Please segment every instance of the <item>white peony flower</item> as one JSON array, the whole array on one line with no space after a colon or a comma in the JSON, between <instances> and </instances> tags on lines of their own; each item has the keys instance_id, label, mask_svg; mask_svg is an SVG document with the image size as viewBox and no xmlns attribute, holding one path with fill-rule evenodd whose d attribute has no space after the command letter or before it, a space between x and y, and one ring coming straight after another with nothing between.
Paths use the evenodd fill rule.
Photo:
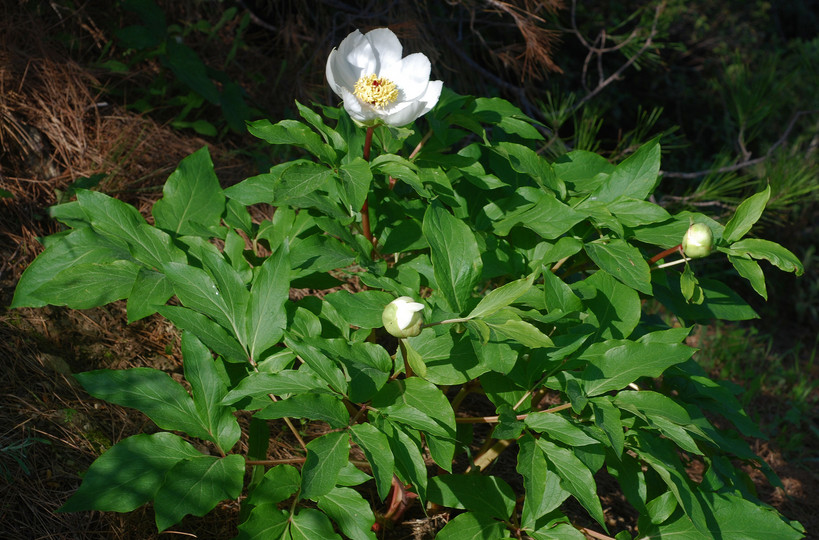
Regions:
<instances>
[{"instance_id":1,"label":"white peony flower","mask_svg":"<svg viewBox=\"0 0 819 540\"><path fill-rule=\"evenodd\" d=\"M411 297L404 296L396 299L389 303L385 308L382 314L382 322L386 330L395 337L403 338L416 336L420 334L423 317L421 312L424 308L423 304L414 301Z\"/></svg>"},{"instance_id":2,"label":"white peony flower","mask_svg":"<svg viewBox=\"0 0 819 540\"><path fill-rule=\"evenodd\" d=\"M387 28L379 28L364 34L357 30L347 36L329 55L326 67L326 76L333 91L343 99L344 107L353 120L364 126L372 126L382 123L395 127L407 125L430 110L438 101L442 88L442 81L429 81L431 66L427 57L419 52L402 58L402 45L393 32Z\"/></svg>"}]
</instances>

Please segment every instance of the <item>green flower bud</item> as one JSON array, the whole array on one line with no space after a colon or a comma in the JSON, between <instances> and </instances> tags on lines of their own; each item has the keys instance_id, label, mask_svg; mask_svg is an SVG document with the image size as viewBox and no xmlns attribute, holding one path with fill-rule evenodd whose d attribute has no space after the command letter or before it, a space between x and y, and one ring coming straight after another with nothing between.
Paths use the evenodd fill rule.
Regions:
<instances>
[{"instance_id":1,"label":"green flower bud","mask_svg":"<svg viewBox=\"0 0 819 540\"><path fill-rule=\"evenodd\" d=\"M711 253L713 246L713 235L709 226L703 223L694 223L687 231L682 241L682 247L685 255L690 258L699 258L707 256Z\"/></svg>"},{"instance_id":2,"label":"green flower bud","mask_svg":"<svg viewBox=\"0 0 819 540\"><path fill-rule=\"evenodd\" d=\"M394 300L386 306L382 314L382 321L385 329L392 335L399 338L413 337L420 334L423 321L422 311L425 305L416 302L410 297L403 296Z\"/></svg>"}]
</instances>

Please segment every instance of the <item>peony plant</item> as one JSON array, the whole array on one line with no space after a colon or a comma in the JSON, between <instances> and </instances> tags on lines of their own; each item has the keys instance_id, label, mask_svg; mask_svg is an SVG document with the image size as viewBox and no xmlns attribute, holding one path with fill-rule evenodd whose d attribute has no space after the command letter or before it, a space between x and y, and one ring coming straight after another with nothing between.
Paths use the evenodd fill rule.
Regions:
<instances>
[{"instance_id":1,"label":"peony plant","mask_svg":"<svg viewBox=\"0 0 819 540\"><path fill-rule=\"evenodd\" d=\"M763 297L767 294L760 260L799 275L803 268L794 255L774 242L746 236L765 208L771 189L749 197L723 226L702 213L671 213L650 201L659 179L660 141L650 140L618 164L588 151L572 151L552 162L536 152L543 139L537 124L506 100L457 95L429 78L429 62L421 55L405 56L392 31L381 29L349 35L328 58L327 78L344 108L297 106L302 118L251 123L250 132L273 145L299 147L308 157L282 163L228 188L221 188L206 147L185 158L169 178L148 222L134 207L97 191L77 189L76 199L50 209L67 230L50 237L17 286L12 306L64 305L81 310L125 299L129 322L162 316L179 328L185 386L158 369L97 370L74 374L90 396L142 411L156 428L120 440L95 461L60 511L129 511L152 502L159 532L191 515L203 516L223 500L240 501L238 539L373 539L407 516L441 515L443 540L475 539L801 538L805 530L759 500L746 470L759 468L776 484L776 477L744 439L762 436L729 388L706 376L685 341L696 324L757 317L753 309L710 267L692 259L711 248ZM598 482L605 473L637 516L632 529L620 528L605 514ZM282 426L297 455L282 460L267 453L273 426ZM261 202L277 207L271 218L255 219L247 208ZM322 296L291 300L290 286L324 290ZM704 471L699 479L687 474L694 465ZM516 468L495 465L502 456Z\"/></svg>"}]
</instances>

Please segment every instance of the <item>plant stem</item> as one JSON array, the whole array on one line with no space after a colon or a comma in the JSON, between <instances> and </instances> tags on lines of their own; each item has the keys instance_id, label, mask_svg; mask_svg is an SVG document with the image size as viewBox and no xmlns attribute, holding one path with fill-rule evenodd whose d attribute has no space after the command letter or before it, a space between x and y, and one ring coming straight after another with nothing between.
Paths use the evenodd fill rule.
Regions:
<instances>
[{"instance_id":1,"label":"plant stem","mask_svg":"<svg viewBox=\"0 0 819 540\"><path fill-rule=\"evenodd\" d=\"M374 249L377 243L376 242L372 234L370 224L368 202L366 197L361 209L362 221L362 230L365 237L369 240ZM370 161L370 153L372 140L374 129L373 127L368 127L366 131L363 152L363 157L366 161Z\"/></svg>"},{"instance_id":2,"label":"plant stem","mask_svg":"<svg viewBox=\"0 0 819 540\"><path fill-rule=\"evenodd\" d=\"M682 244L678 244L678 245L663 251L657 254L650 259L649 258L648 264L651 265L664 258L676 252L682 253Z\"/></svg>"},{"instance_id":3,"label":"plant stem","mask_svg":"<svg viewBox=\"0 0 819 540\"><path fill-rule=\"evenodd\" d=\"M491 424L495 423L499 423L499 416L486 416L484 417L458 417L455 419L456 423L487 423ZM534 411L536 412L553 413L570 408L572 404L567 403L562 405L551 408L544 411ZM531 413L526 413L515 416L517 420L525 420Z\"/></svg>"}]
</instances>

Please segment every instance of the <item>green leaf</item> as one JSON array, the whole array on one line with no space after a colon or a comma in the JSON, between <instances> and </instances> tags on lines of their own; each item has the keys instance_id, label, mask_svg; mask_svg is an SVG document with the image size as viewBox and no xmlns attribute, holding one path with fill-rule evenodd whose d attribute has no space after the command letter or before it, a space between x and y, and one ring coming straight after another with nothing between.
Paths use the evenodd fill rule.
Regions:
<instances>
[{"instance_id":1,"label":"green leaf","mask_svg":"<svg viewBox=\"0 0 819 540\"><path fill-rule=\"evenodd\" d=\"M319 135L302 122L290 119L285 119L274 125L267 120L259 120L248 124L248 131L253 135L275 145L293 145L305 149L325 163L332 166L336 161L336 154L332 147L325 143Z\"/></svg>"},{"instance_id":2,"label":"green leaf","mask_svg":"<svg viewBox=\"0 0 819 540\"><path fill-rule=\"evenodd\" d=\"M355 157L351 162L343 164L339 168L339 177L342 188L341 192L344 197L344 201L350 208L354 212L359 211L367 197L373 177L369 163L360 157Z\"/></svg>"},{"instance_id":3,"label":"green leaf","mask_svg":"<svg viewBox=\"0 0 819 540\"><path fill-rule=\"evenodd\" d=\"M470 313L467 318L475 318L486 317L511 304L527 292L531 287L537 273L533 273L527 277L506 284L489 292Z\"/></svg>"},{"instance_id":4,"label":"green leaf","mask_svg":"<svg viewBox=\"0 0 819 540\"><path fill-rule=\"evenodd\" d=\"M678 504L676 499L671 491L667 491L651 500L646 503L646 508L653 524L658 524L664 522L670 517L677 508Z\"/></svg>"},{"instance_id":5,"label":"green leaf","mask_svg":"<svg viewBox=\"0 0 819 540\"><path fill-rule=\"evenodd\" d=\"M654 191L659 179L659 173L661 153L658 137L642 146L624 161L617 165L606 182L601 185L592 195L597 200L605 202L612 202L623 196L641 200L645 199Z\"/></svg>"},{"instance_id":6,"label":"green leaf","mask_svg":"<svg viewBox=\"0 0 819 540\"><path fill-rule=\"evenodd\" d=\"M663 439L641 430L631 430L631 434L639 441L639 448L632 448L644 462L650 466L660 477L672 493L700 533L705 533L707 529L707 522L703 506L702 493L693 486L685 468L679 458L675 444L667 439Z\"/></svg>"},{"instance_id":7,"label":"green leaf","mask_svg":"<svg viewBox=\"0 0 819 540\"><path fill-rule=\"evenodd\" d=\"M767 292L764 273L757 262L746 256L733 256L729 255L728 258L736 270L738 274L749 281L755 291L767 301ZM681 283L684 281L681 278Z\"/></svg>"},{"instance_id":8,"label":"green leaf","mask_svg":"<svg viewBox=\"0 0 819 540\"><path fill-rule=\"evenodd\" d=\"M285 343L287 347L300 357L312 370L336 391L342 394L346 395L348 387L347 381L343 372L335 363L316 347L306 343L286 338Z\"/></svg>"},{"instance_id":9,"label":"green leaf","mask_svg":"<svg viewBox=\"0 0 819 540\"><path fill-rule=\"evenodd\" d=\"M534 528L538 519L557 508L571 494L560 487L560 477L548 468L545 456L533 437L527 433L518 442L519 449L516 470L522 476L526 496L521 517L521 526L528 528Z\"/></svg>"},{"instance_id":10,"label":"green leaf","mask_svg":"<svg viewBox=\"0 0 819 540\"><path fill-rule=\"evenodd\" d=\"M379 496L383 501L388 495L392 482L395 459L389 445L389 441L384 433L370 423L354 424L350 429L353 441L360 447L371 466Z\"/></svg>"},{"instance_id":11,"label":"green leaf","mask_svg":"<svg viewBox=\"0 0 819 540\"><path fill-rule=\"evenodd\" d=\"M426 500L428 480L426 465L417 441L404 432L401 426L393 423L388 420L382 420L377 426L387 437L394 459L396 473L403 482L412 484L422 503ZM413 434L418 439L418 432Z\"/></svg>"},{"instance_id":12,"label":"green leaf","mask_svg":"<svg viewBox=\"0 0 819 540\"><path fill-rule=\"evenodd\" d=\"M298 109L300 116L317 130L326 142L331 143L336 150L345 151L347 148L347 144L343 136L332 128L326 125L322 117L311 109L296 101L296 105Z\"/></svg>"},{"instance_id":13,"label":"green leaf","mask_svg":"<svg viewBox=\"0 0 819 540\"><path fill-rule=\"evenodd\" d=\"M288 370L273 373L261 372L252 372L242 379L237 386L228 393L223 399L223 403L234 403L246 397L262 398L259 402L252 403L244 408L250 410L268 405L270 401L268 394L273 394L278 396L286 394L300 394L310 392L331 392L325 382L308 370Z\"/></svg>"},{"instance_id":14,"label":"green leaf","mask_svg":"<svg viewBox=\"0 0 819 540\"><path fill-rule=\"evenodd\" d=\"M382 313L387 304L394 300L394 295L381 291L368 290L352 293L346 290L341 290L324 296L324 300L330 303L344 318L351 325L366 329L383 327L382 318Z\"/></svg>"},{"instance_id":15,"label":"green leaf","mask_svg":"<svg viewBox=\"0 0 819 540\"><path fill-rule=\"evenodd\" d=\"M336 487L327 494L318 498L317 503L318 507L337 523L344 534L352 540L376 540L375 534L370 530L375 522L375 518L369 503L355 490L345 487Z\"/></svg>"},{"instance_id":16,"label":"green leaf","mask_svg":"<svg viewBox=\"0 0 819 540\"><path fill-rule=\"evenodd\" d=\"M423 359L420 354L419 354L406 339L402 340L404 356L412 372L422 378L425 378L427 374L427 369Z\"/></svg>"},{"instance_id":17,"label":"green leaf","mask_svg":"<svg viewBox=\"0 0 819 540\"><path fill-rule=\"evenodd\" d=\"M696 350L683 344L651 343L612 340L591 345L579 358L590 362L582 374L583 388L588 396L600 395L611 390L618 390L641 377L656 377L663 373L668 367L683 362L692 356Z\"/></svg>"},{"instance_id":18,"label":"green leaf","mask_svg":"<svg viewBox=\"0 0 819 540\"><path fill-rule=\"evenodd\" d=\"M129 512L150 501L163 482L166 472L183 460L198 458L202 456L194 447L178 436L167 432L162 432L151 435L143 434L135 435L118 442L94 461L83 477L83 481L79 488L58 511L63 512L75 512L88 510Z\"/></svg>"},{"instance_id":19,"label":"green leaf","mask_svg":"<svg viewBox=\"0 0 819 540\"><path fill-rule=\"evenodd\" d=\"M549 270L544 270L542 274L544 278L544 294L546 307L550 313L555 310L559 310L566 313L582 310L582 302L562 279Z\"/></svg>"},{"instance_id":20,"label":"green leaf","mask_svg":"<svg viewBox=\"0 0 819 540\"><path fill-rule=\"evenodd\" d=\"M427 372L425 379L436 384L443 384L448 385L465 383L494 368L490 363L483 362L477 356L471 340L468 335L455 333L451 331L434 338L425 333L414 338L410 338L406 341L421 358L426 367Z\"/></svg>"},{"instance_id":21,"label":"green leaf","mask_svg":"<svg viewBox=\"0 0 819 540\"><path fill-rule=\"evenodd\" d=\"M556 413L540 412L535 412L528 415L524 421L527 427L537 432L543 433L549 438L563 443L569 446L582 446L596 444L600 444L597 440L589 436L581 429L562 415Z\"/></svg>"},{"instance_id":22,"label":"green leaf","mask_svg":"<svg viewBox=\"0 0 819 540\"><path fill-rule=\"evenodd\" d=\"M122 246L109 240L89 227L74 230L67 234L48 242L46 248L24 271L17 285L12 302L10 307L42 307L49 301L36 298L32 293L50 281L63 270L79 265L92 263L109 264L119 260L130 258L129 252Z\"/></svg>"},{"instance_id":23,"label":"green leaf","mask_svg":"<svg viewBox=\"0 0 819 540\"><path fill-rule=\"evenodd\" d=\"M165 58L170 68L178 79L198 94L214 105L219 105L219 90L207 74L207 68L194 50L173 38L165 40L166 52Z\"/></svg>"},{"instance_id":24,"label":"green leaf","mask_svg":"<svg viewBox=\"0 0 819 540\"><path fill-rule=\"evenodd\" d=\"M608 397L600 397L590 401L590 404L593 412L595 425L604 432L610 444L618 458L622 455L624 448L625 436L620 411L613 405Z\"/></svg>"},{"instance_id":25,"label":"green leaf","mask_svg":"<svg viewBox=\"0 0 819 540\"><path fill-rule=\"evenodd\" d=\"M235 445L241 434L241 430L231 408L222 404L222 400L227 392L227 386L220 376L210 352L193 334L187 332L182 335L181 346L185 379L190 383L194 404L205 427L210 436L209 440L215 443L222 451L227 452Z\"/></svg>"},{"instance_id":26,"label":"green leaf","mask_svg":"<svg viewBox=\"0 0 819 540\"><path fill-rule=\"evenodd\" d=\"M150 316L166 303L174 293L172 285L164 274L142 267L139 271L127 299L127 311L128 323Z\"/></svg>"},{"instance_id":27,"label":"green leaf","mask_svg":"<svg viewBox=\"0 0 819 540\"><path fill-rule=\"evenodd\" d=\"M590 470L578 459L572 451L561 447L542 438L537 440L537 444L543 452L546 457L549 469L559 476L561 487L572 494L598 523L605 528L605 520L600 501L596 492L596 485Z\"/></svg>"},{"instance_id":28,"label":"green leaf","mask_svg":"<svg viewBox=\"0 0 819 540\"><path fill-rule=\"evenodd\" d=\"M671 215L662 207L657 204L644 200L627 197L621 197L607 205L608 210L615 215L622 225L629 227L636 227L648 224L662 222L671 219Z\"/></svg>"},{"instance_id":29,"label":"green leaf","mask_svg":"<svg viewBox=\"0 0 819 540\"><path fill-rule=\"evenodd\" d=\"M152 211L157 227L183 235L198 235L202 226L207 227L218 226L225 208L225 197L219 185L207 147L203 147L181 161L176 170L170 175L163 188L163 198L154 204Z\"/></svg>"},{"instance_id":30,"label":"green leaf","mask_svg":"<svg viewBox=\"0 0 819 540\"><path fill-rule=\"evenodd\" d=\"M436 536L436 540L497 540L503 538L510 538L504 524L495 520L491 517L480 513L466 512L459 515L449 521L444 528L440 530Z\"/></svg>"},{"instance_id":31,"label":"green leaf","mask_svg":"<svg viewBox=\"0 0 819 540\"><path fill-rule=\"evenodd\" d=\"M473 232L467 224L453 216L438 201L433 201L425 213L423 223L423 233L430 246L435 278L441 292L452 309L458 313L463 313L474 288L481 276L482 265L480 253Z\"/></svg>"},{"instance_id":32,"label":"green leaf","mask_svg":"<svg viewBox=\"0 0 819 540\"><path fill-rule=\"evenodd\" d=\"M558 177L568 184L569 188L581 193L589 193L606 181L616 167L599 154L584 150L574 150L558 158L553 165L555 171Z\"/></svg>"},{"instance_id":33,"label":"green leaf","mask_svg":"<svg viewBox=\"0 0 819 540\"><path fill-rule=\"evenodd\" d=\"M680 277L680 290L686 302L700 305L704 300L703 292L692 270L690 265L686 264L685 268Z\"/></svg>"},{"instance_id":34,"label":"green leaf","mask_svg":"<svg viewBox=\"0 0 819 540\"><path fill-rule=\"evenodd\" d=\"M181 461L167 472L163 483L154 497L154 505L157 527L160 532L177 523L186 515L204 516L220 502L227 499L236 499L241 493L245 467L244 458L236 453L222 458L205 456L195 459Z\"/></svg>"},{"instance_id":35,"label":"green leaf","mask_svg":"<svg viewBox=\"0 0 819 540\"><path fill-rule=\"evenodd\" d=\"M128 260L120 260L109 263L90 263L76 264L62 270L34 291L31 296L53 305L64 305L74 309L86 309L103 305L127 297L133 287L139 272L140 266Z\"/></svg>"},{"instance_id":36,"label":"green leaf","mask_svg":"<svg viewBox=\"0 0 819 540\"><path fill-rule=\"evenodd\" d=\"M784 271L793 272L798 276L803 274L804 268L802 264L794 254L780 245L770 241L761 239L746 239L735 243L730 246L729 253L737 255L747 255L755 259L765 259L779 268Z\"/></svg>"},{"instance_id":37,"label":"green leaf","mask_svg":"<svg viewBox=\"0 0 819 540\"><path fill-rule=\"evenodd\" d=\"M558 238L584 219L584 215L559 201L553 193L532 187L526 186L517 189L514 195L509 198L487 204L483 209L489 219L493 220L493 228L495 233L501 236L507 236L513 228L518 225L528 228L547 240L553 240Z\"/></svg>"},{"instance_id":38,"label":"green leaf","mask_svg":"<svg viewBox=\"0 0 819 540\"><path fill-rule=\"evenodd\" d=\"M586 322L597 327L600 338L624 338L629 336L639 322L641 315L641 305L639 295L634 289L622 284L605 271L599 271L573 286L581 298L588 311Z\"/></svg>"},{"instance_id":39,"label":"green leaf","mask_svg":"<svg viewBox=\"0 0 819 540\"><path fill-rule=\"evenodd\" d=\"M317 510L308 508L302 508L297 515L291 518L290 529L289 528L291 540L315 540L320 539L325 540L341 540L340 536L334 532L333 525L326 515Z\"/></svg>"},{"instance_id":40,"label":"green leaf","mask_svg":"<svg viewBox=\"0 0 819 540\"><path fill-rule=\"evenodd\" d=\"M585 249L590 258L602 269L615 277L626 285L648 295L652 295L651 279L649 266L638 249L621 240L615 239L605 244L597 243L585 243Z\"/></svg>"},{"instance_id":41,"label":"green leaf","mask_svg":"<svg viewBox=\"0 0 819 540\"><path fill-rule=\"evenodd\" d=\"M527 175L539 185L546 187L563 199L566 195L566 186L554 173L551 164L527 146L509 142L500 142L496 145L491 147L492 151L503 157L507 160L514 171Z\"/></svg>"},{"instance_id":42,"label":"green leaf","mask_svg":"<svg viewBox=\"0 0 819 540\"><path fill-rule=\"evenodd\" d=\"M350 418L349 413L340 399L328 394L307 393L295 395L279 401L272 402L254 416L263 419L275 419L287 417L302 418L327 422L331 428L340 428L346 426Z\"/></svg>"},{"instance_id":43,"label":"green leaf","mask_svg":"<svg viewBox=\"0 0 819 540\"><path fill-rule=\"evenodd\" d=\"M502 323L487 323L490 328L502 335L512 339L530 348L545 348L555 346L551 339L532 324L521 320L508 320Z\"/></svg>"},{"instance_id":44,"label":"green leaf","mask_svg":"<svg viewBox=\"0 0 819 540\"><path fill-rule=\"evenodd\" d=\"M486 515L501 519L508 519L514 509L515 503L515 494L511 487L504 481L498 477L479 474L450 474L434 476L430 479L428 490L428 497L430 501L452 508L471 510Z\"/></svg>"},{"instance_id":45,"label":"green leaf","mask_svg":"<svg viewBox=\"0 0 819 540\"><path fill-rule=\"evenodd\" d=\"M315 499L330 492L335 486L340 470L348 463L350 445L349 436L346 432L330 432L313 440L307 444L307 457L302 469L302 482L300 498L305 499Z\"/></svg>"},{"instance_id":46,"label":"green leaf","mask_svg":"<svg viewBox=\"0 0 819 540\"><path fill-rule=\"evenodd\" d=\"M290 265L288 248L286 244L280 247L270 256L264 262L255 274L251 288L246 317L247 325L247 344L251 358L258 361L261 353L281 340L287 319L284 303L289 299L290 281Z\"/></svg>"},{"instance_id":47,"label":"green leaf","mask_svg":"<svg viewBox=\"0 0 819 540\"><path fill-rule=\"evenodd\" d=\"M283 169L275 185L275 203L283 204L320 189L334 175L332 170L323 165L307 161L298 161Z\"/></svg>"},{"instance_id":48,"label":"green leaf","mask_svg":"<svg viewBox=\"0 0 819 540\"><path fill-rule=\"evenodd\" d=\"M235 362L247 362L247 353L238 341L226 329L199 312L180 306L162 306L157 308L158 312L182 330L188 331L196 336L212 350L226 359Z\"/></svg>"},{"instance_id":49,"label":"green leaf","mask_svg":"<svg viewBox=\"0 0 819 540\"><path fill-rule=\"evenodd\" d=\"M384 386L381 390L372 400L372 407L376 409L389 418L406 424L412 427L440 437L455 439L456 435L454 412L449 402L439 388L431 383L416 377L393 381Z\"/></svg>"},{"instance_id":50,"label":"green leaf","mask_svg":"<svg viewBox=\"0 0 819 540\"><path fill-rule=\"evenodd\" d=\"M655 297L678 317L687 324L700 321L705 322L715 318L732 321L758 318L756 312L736 293L721 282L706 278L698 279L699 286L702 290L704 299L701 304L688 304L681 293L680 276L678 272L669 271L665 273L653 272Z\"/></svg>"},{"instance_id":51,"label":"green leaf","mask_svg":"<svg viewBox=\"0 0 819 540\"><path fill-rule=\"evenodd\" d=\"M245 521L238 526L239 533L235 540L259 540L282 539L287 532L290 522L290 513L283 510L279 510L276 504L268 503L263 503L254 507Z\"/></svg>"},{"instance_id":52,"label":"green leaf","mask_svg":"<svg viewBox=\"0 0 819 540\"><path fill-rule=\"evenodd\" d=\"M758 220L761 216L770 197L770 184L764 190L748 198L739 205L734 215L725 226L723 237L724 241L729 244L735 242L744 236Z\"/></svg>"},{"instance_id":53,"label":"green leaf","mask_svg":"<svg viewBox=\"0 0 819 540\"><path fill-rule=\"evenodd\" d=\"M120 405L137 409L144 413L161 429L183 431L194 437L209 440L210 435L202 423L193 401L183 387L164 372L151 368L133 368L122 370L101 370L79 373L74 375L87 392L96 398Z\"/></svg>"},{"instance_id":54,"label":"green leaf","mask_svg":"<svg viewBox=\"0 0 819 540\"><path fill-rule=\"evenodd\" d=\"M291 465L281 464L273 467L267 471L261 481L252 491L248 497L248 502L253 505L270 504L274 504L286 500L294 494L301 487L301 480L299 472L296 468Z\"/></svg>"},{"instance_id":55,"label":"green leaf","mask_svg":"<svg viewBox=\"0 0 819 540\"><path fill-rule=\"evenodd\" d=\"M134 236L141 225L145 225L146 221L135 207L102 193L86 190L77 190L77 203L91 225L97 233L121 245L133 244ZM152 262L144 261L149 264L156 264Z\"/></svg>"},{"instance_id":56,"label":"green leaf","mask_svg":"<svg viewBox=\"0 0 819 540\"><path fill-rule=\"evenodd\" d=\"M230 327L240 342L247 348L248 341L247 330L254 324L247 320L249 313L248 307L250 296L245 283L240 274L225 258L225 254L212 250L207 249L198 254L204 264L205 269L212 276L216 286L215 294L220 298L226 307L225 313L230 321ZM175 289L179 288L175 280Z\"/></svg>"},{"instance_id":57,"label":"green leaf","mask_svg":"<svg viewBox=\"0 0 819 540\"><path fill-rule=\"evenodd\" d=\"M241 340L245 327L238 325L240 321L235 320L234 306L228 304L225 297L209 274L202 269L185 264L173 263L167 263L163 267L165 273L171 281L176 295L182 304L212 318L223 327L232 330L235 338Z\"/></svg>"},{"instance_id":58,"label":"green leaf","mask_svg":"<svg viewBox=\"0 0 819 540\"><path fill-rule=\"evenodd\" d=\"M423 184L418 176L417 167L411 162L405 158L392 154L381 154L373 159L370 165L373 171L404 181L411 187L422 197L430 197L431 195L428 190L424 188Z\"/></svg>"}]
</instances>

